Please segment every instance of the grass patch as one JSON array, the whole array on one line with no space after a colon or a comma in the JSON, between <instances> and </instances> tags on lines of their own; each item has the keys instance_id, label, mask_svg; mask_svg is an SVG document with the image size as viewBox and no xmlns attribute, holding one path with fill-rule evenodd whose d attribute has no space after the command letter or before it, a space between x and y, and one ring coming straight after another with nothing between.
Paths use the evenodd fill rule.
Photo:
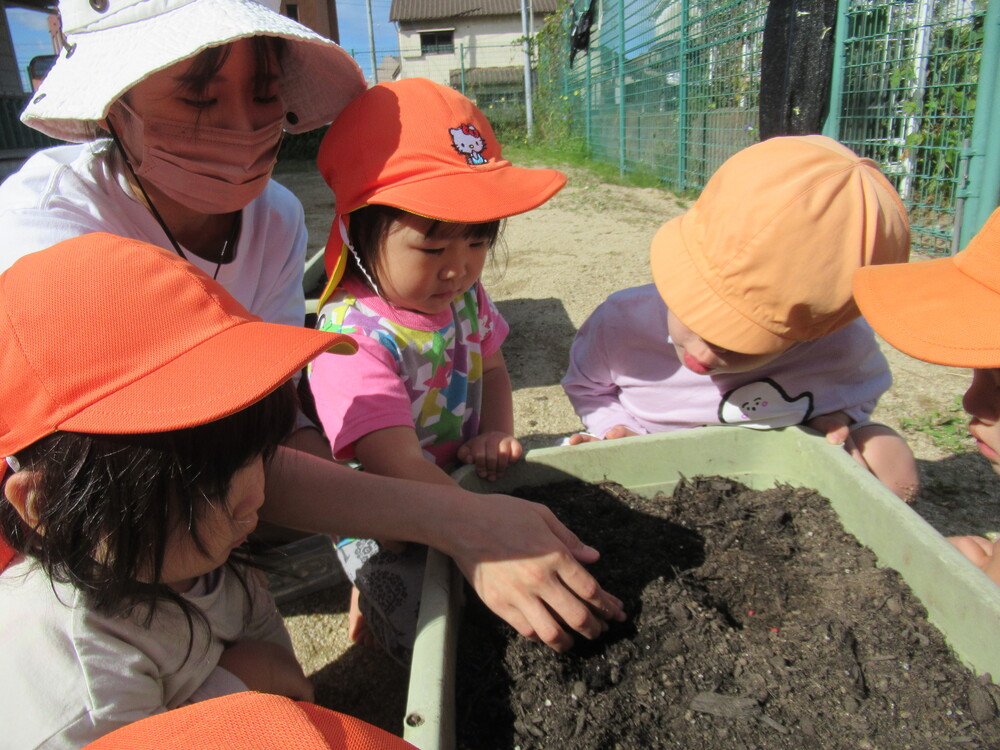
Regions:
<instances>
[{"instance_id":1,"label":"grass patch","mask_svg":"<svg viewBox=\"0 0 1000 750\"><path fill-rule=\"evenodd\" d=\"M631 172L621 175L617 166L588 158L582 144L571 144L566 148L555 149L549 146L514 142L503 146L504 157L520 166L546 166L554 168L562 167L586 170L598 181L622 186L643 188L654 187L670 191L664 185L661 179L649 173Z\"/></svg>"},{"instance_id":2,"label":"grass patch","mask_svg":"<svg viewBox=\"0 0 1000 750\"><path fill-rule=\"evenodd\" d=\"M904 418L899 421L903 431L914 433L922 433L928 436L935 446L956 454L974 451L975 443L968 431L968 416L962 406L962 396L956 395L949 406L915 418Z\"/></svg>"}]
</instances>

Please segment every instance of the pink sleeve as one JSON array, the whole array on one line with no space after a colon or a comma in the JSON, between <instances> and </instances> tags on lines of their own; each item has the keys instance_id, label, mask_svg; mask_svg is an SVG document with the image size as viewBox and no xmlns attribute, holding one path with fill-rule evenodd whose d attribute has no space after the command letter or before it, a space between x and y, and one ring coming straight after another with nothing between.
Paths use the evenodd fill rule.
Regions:
<instances>
[{"instance_id":1,"label":"pink sleeve","mask_svg":"<svg viewBox=\"0 0 1000 750\"><path fill-rule=\"evenodd\" d=\"M397 369L396 362L384 346L365 335L355 336L359 348L355 355L322 354L313 362L310 375L310 384L319 417L336 459L346 460L354 457L354 442L365 435L380 429L397 426L414 426L410 400Z\"/></svg>"},{"instance_id":2,"label":"pink sleeve","mask_svg":"<svg viewBox=\"0 0 1000 750\"><path fill-rule=\"evenodd\" d=\"M638 434L647 434L647 430L640 422L621 402L621 389L617 381L621 358L636 356L630 351L631 331L621 328L621 318L614 313L612 301L604 301L581 325L571 345L568 370L560 383L587 432L601 439L613 427L621 425Z\"/></svg>"},{"instance_id":3,"label":"pink sleeve","mask_svg":"<svg viewBox=\"0 0 1000 750\"><path fill-rule=\"evenodd\" d=\"M509 332L509 326L480 282L477 286L477 303L479 311L479 320L481 328L481 355L485 359L499 351Z\"/></svg>"}]
</instances>

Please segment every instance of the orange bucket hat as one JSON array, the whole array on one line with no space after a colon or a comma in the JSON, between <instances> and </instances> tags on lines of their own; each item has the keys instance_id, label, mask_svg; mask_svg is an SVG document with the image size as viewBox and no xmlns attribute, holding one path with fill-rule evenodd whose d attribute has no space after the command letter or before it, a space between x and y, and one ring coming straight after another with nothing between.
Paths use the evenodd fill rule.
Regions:
<instances>
[{"instance_id":1,"label":"orange bucket hat","mask_svg":"<svg viewBox=\"0 0 1000 750\"><path fill-rule=\"evenodd\" d=\"M906 261L910 240L907 216L897 192L872 161L859 156L833 139L817 135L772 138L740 151L725 162L709 180L699 198L685 214L666 223L656 234L651 244L651 268L654 281L668 308L693 332L714 345L745 354L763 354L781 350L791 342L812 340L838 330L860 314L850 293L853 271L862 266Z\"/></svg>"},{"instance_id":2,"label":"orange bucket hat","mask_svg":"<svg viewBox=\"0 0 1000 750\"><path fill-rule=\"evenodd\" d=\"M857 303L868 322L892 346L915 358L942 365L975 368L1000 368L1000 218L998 208L965 249L954 256L907 264L900 264L861 269L854 275L854 292Z\"/></svg>"},{"instance_id":3,"label":"orange bucket hat","mask_svg":"<svg viewBox=\"0 0 1000 750\"><path fill-rule=\"evenodd\" d=\"M146 718L112 732L86 746L86 750L232 750L417 750L413 745L396 736L358 719L305 702L295 702L286 697L254 692L243 692L203 701Z\"/></svg>"},{"instance_id":4,"label":"orange bucket hat","mask_svg":"<svg viewBox=\"0 0 1000 750\"><path fill-rule=\"evenodd\" d=\"M0 275L0 456L9 456L58 430L103 434L125 434L165 432L203 424L237 412L267 395L321 352L353 353L357 346L351 337L266 322L244 310L220 285L175 254L136 240L99 233L80 236L25 256Z\"/></svg>"},{"instance_id":5,"label":"orange bucket hat","mask_svg":"<svg viewBox=\"0 0 1000 750\"><path fill-rule=\"evenodd\" d=\"M451 88L421 77L378 84L356 97L335 120L323 138L317 157L319 171L336 196L336 215L326 247L326 268L331 292L342 275L345 262L346 216L357 209L372 204L392 206L414 214L442 221L473 224L492 221L529 211L548 200L565 185L566 176L557 170L516 167L502 157L501 147L486 116L465 96Z\"/></svg>"}]
</instances>

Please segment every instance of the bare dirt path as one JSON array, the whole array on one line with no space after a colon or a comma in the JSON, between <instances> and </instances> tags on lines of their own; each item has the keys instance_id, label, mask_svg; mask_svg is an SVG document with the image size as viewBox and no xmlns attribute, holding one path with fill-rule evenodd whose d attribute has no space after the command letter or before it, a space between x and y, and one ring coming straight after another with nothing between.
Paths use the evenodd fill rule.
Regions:
<instances>
[{"instance_id":1,"label":"bare dirt path","mask_svg":"<svg viewBox=\"0 0 1000 750\"><path fill-rule=\"evenodd\" d=\"M608 185L584 170L569 170L569 185L545 206L507 222L506 253L497 253L497 263L484 274L484 282L512 328L504 352L514 383L515 429L527 449L547 446L580 426L559 385L572 337L587 315L612 291L649 281L647 255L650 240L660 224L684 211L688 204L665 190ZM296 602L286 611L299 655L317 683L317 702L362 717L393 731L399 731L405 673L383 657L349 646L343 637L347 591L334 590ZM943 534L976 533L1000 529L1000 482L969 440L955 442L959 452L936 445L924 431L903 431L919 459L923 488L913 507ZM968 371L919 363L883 345L896 379L893 388L883 397L874 417L900 430L905 420L923 420L938 437L951 431L961 432L960 425L934 426L933 413L965 420L953 411L970 378ZM332 196L310 163L279 164L277 179L295 192L305 204L312 252L319 251L326 239L332 216Z\"/></svg>"}]
</instances>

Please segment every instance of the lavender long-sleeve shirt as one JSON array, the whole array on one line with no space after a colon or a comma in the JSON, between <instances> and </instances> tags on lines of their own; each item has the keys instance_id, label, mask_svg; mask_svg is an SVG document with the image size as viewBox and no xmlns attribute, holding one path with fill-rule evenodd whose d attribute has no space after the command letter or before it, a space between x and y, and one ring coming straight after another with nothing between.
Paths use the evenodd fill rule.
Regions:
<instances>
[{"instance_id":1,"label":"lavender long-sleeve shirt","mask_svg":"<svg viewBox=\"0 0 1000 750\"><path fill-rule=\"evenodd\" d=\"M580 328L571 349L569 369L561 383L587 431L601 438L614 425L623 425L639 435L708 425L733 424L764 429L799 424L815 416L842 410L858 423L868 419L878 400L892 383L888 365L867 322L860 318L832 334L810 342L799 343L763 367L747 373L698 375L684 367L677 356L667 329L667 309L653 283L616 292L600 305Z\"/></svg>"}]
</instances>

